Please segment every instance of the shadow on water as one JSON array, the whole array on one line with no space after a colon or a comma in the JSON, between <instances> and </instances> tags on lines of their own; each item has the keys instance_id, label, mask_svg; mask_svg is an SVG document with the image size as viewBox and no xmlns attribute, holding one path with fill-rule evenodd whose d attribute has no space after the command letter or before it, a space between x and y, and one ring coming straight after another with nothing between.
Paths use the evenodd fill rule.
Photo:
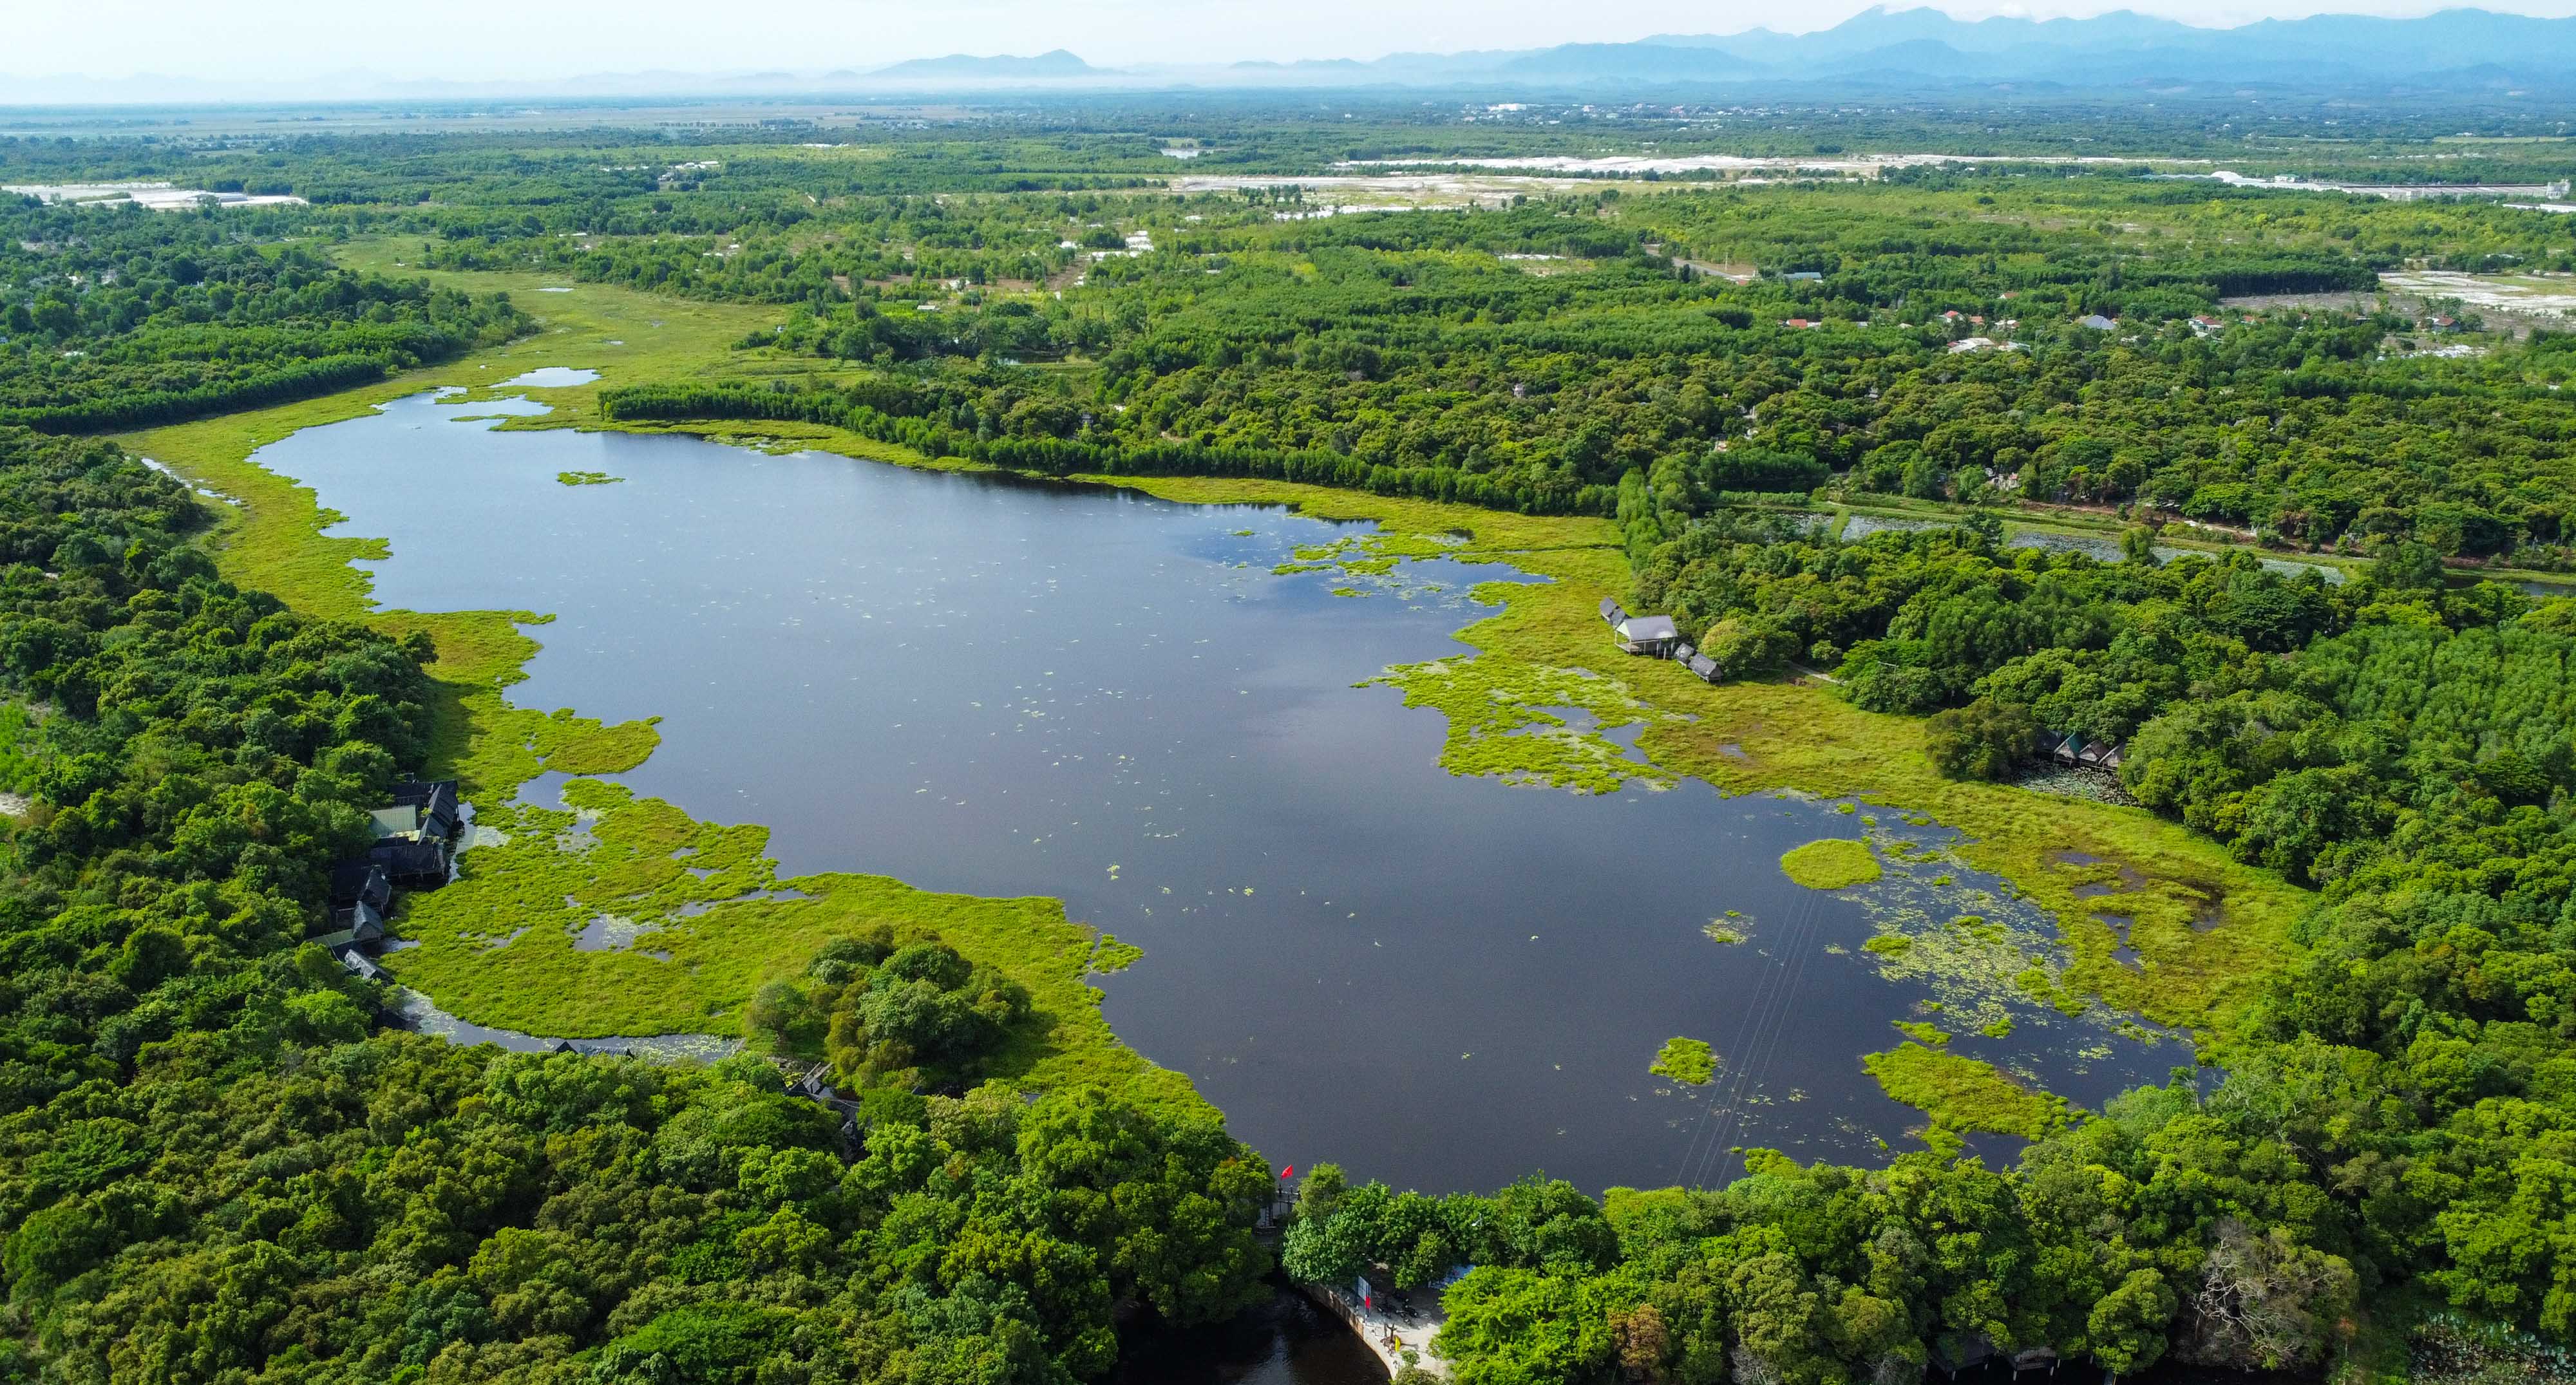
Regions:
<instances>
[{"instance_id":1,"label":"shadow on water","mask_svg":"<svg viewBox=\"0 0 2576 1385\"><path fill-rule=\"evenodd\" d=\"M1269 1299L1226 1322L1186 1330L1154 1322L1137 1324L1120 1331L1119 1360L1103 1385L1387 1385L1387 1371L1350 1329L1284 1284L1275 1282Z\"/></svg>"}]
</instances>

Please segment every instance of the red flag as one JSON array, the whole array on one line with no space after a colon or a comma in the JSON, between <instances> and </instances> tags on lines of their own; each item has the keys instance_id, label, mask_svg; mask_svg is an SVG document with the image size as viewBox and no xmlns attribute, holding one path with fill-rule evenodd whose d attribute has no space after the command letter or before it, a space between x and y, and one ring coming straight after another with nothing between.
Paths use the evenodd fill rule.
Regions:
<instances>
[{"instance_id":1,"label":"red flag","mask_svg":"<svg viewBox=\"0 0 2576 1385\"><path fill-rule=\"evenodd\" d=\"M1292 1177L1294 1172L1293 1166L1287 1166L1282 1169L1280 1177L1284 1179Z\"/></svg>"}]
</instances>

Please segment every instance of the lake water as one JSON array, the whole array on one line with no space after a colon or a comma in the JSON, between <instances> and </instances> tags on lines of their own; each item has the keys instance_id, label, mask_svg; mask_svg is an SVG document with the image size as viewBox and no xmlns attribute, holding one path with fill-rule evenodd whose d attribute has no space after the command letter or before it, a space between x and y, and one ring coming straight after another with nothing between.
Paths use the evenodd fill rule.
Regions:
<instances>
[{"instance_id":1,"label":"lake water","mask_svg":"<svg viewBox=\"0 0 2576 1385\"><path fill-rule=\"evenodd\" d=\"M1388 1373L1354 1330L1284 1285L1277 1285L1269 1298L1228 1322L1180 1330L1156 1323L1121 1330L1119 1360L1103 1385L1384 1385Z\"/></svg>"},{"instance_id":2,"label":"lake water","mask_svg":"<svg viewBox=\"0 0 2576 1385\"><path fill-rule=\"evenodd\" d=\"M768 824L782 874L865 870L942 891L1063 897L1073 915L1145 948L1140 964L1102 980L1108 1017L1125 1042L1189 1077L1274 1164L1338 1160L1355 1175L1430 1189L1489 1188L1536 1169L1596 1188L1724 1177L1735 1145L1875 1163L1920 1117L1882 1095L1857 1060L1899 1041L1890 1024L1939 1001L1957 1050L1995 1061L2087 1106L2190 1059L2186 1044L2133 1038L1938 975L1889 980L1862 947L1879 919L1934 926L1972 912L2041 946L2051 925L1995 883L1945 863L1892 863L1888 882L1843 896L1804 891L1777 869L1780 853L1814 837L1862 835L1861 815L1795 797L1724 797L1701 783L1593 797L1452 776L1438 767L1442 719L1364 682L1388 665L1469 653L1451 634L1484 614L1464 590L1517 573L1444 560L1406 563L1387 579L1271 572L1297 548L1350 531L1273 508L1177 506L1128 492L922 472L819 454L771 455L677 436L498 431L458 417L530 410L418 397L262 448L260 464L313 486L350 532L390 539L376 594L391 607L553 611L515 703L618 720L661 715L662 749L623 781L707 819ZM1646 1071L1661 1043L1679 1034L1713 1042L1723 1063L1715 1086L1683 1087ZM2015 1022L2005 1039L1952 1020L1980 1005ZM1946 834L1867 808L1884 831L1936 845ZM1731 909L1748 941L1723 945L1703 930ZM557 472L605 472L617 484L559 485Z\"/></svg>"}]
</instances>

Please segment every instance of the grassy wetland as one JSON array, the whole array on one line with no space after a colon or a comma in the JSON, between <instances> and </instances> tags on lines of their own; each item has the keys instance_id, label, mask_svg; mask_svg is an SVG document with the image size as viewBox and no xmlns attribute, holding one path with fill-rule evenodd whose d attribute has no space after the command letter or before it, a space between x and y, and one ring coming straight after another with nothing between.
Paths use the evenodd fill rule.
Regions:
<instances>
[{"instance_id":1,"label":"grassy wetland","mask_svg":"<svg viewBox=\"0 0 2576 1385\"><path fill-rule=\"evenodd\" d=\"M171 214L0 198L0 589L10 984L0 1000L0 1219L13 1312L0 1373L79 1380L547 1381L1093 1380L1114 1360L1123 1305L1174 1324L1225 1319L1273 1263L1250 1231L1285 1162L1307 1174L1275 1253L1297 1279L1448 1288L1437 1356L1478 1385L1898 1380L1979 1345L2123 1376L2187 1365L2429 1385L2564 1374L2570 1002L2576 608L2545 581L2576 571L2576 349L2552 287L2576 269L2576 219L2480 196L2368 196L2428 176L2537 198L2565 174L2564 133L2523 114L2224 111L1437 110L1206 114L1191 102L732 128L0 139L0 163L42 185L168 177L310 198ZM706 1065L467 1049L379 1030L384 990L314 945L325 879L391 778L456 775L476 811L458 879L401 901L383 969L467 1021L551 1036L747 1034L756 1052ZM1379 159L1641 156L1768 154L1769 168L1388 175ZM1720 676L1616 650L1602 603L1669 615ZM822 1068L859 1105L864 1142L785 1089L771 1055ZM131 453L216 496L196 511Z\"/></svg>"},{"instance_id":2,"label":"grassy wetland","mask_svg":"<svg viewBox=\"0 0 2576 1385\"><path fill-rule=\"evenodd\" d=\"M989 908L959 896L907 893L891 882L787 881L805 900L763 899L774 879L658 902L601 897L588 905L647 931L681 966L570 946L585 917L571 904L528 913L531 901L580 897L560 886L589 870L616 878L595 838L570 851L561 832L525 830L554 810L505 803L540 773L613 774L641 765L658 740L651 718L608 726L568 708L548 714L511 706L504 695L544 635L545 613L376 611L354 560L382 556L374 541L322 535L338 517L247 459L260 444L424 388L465 388L465 402L525 394L552 412L504 419L503 429L609 426L595 412L601 389L659 379L726 378L758 369L723 340L753 313L710 314L606 285L538 296L544 275L440 274L464 287L530 298L541 328L522 342L355 395L134 435L133 447L234 500L219 555L227 570L321 613L354 616L396 635L422 630L438 645L439 757L511 846L468 853L467 889L421 898L402 925L421 946L388 959L393 972L472 1022L568 1037L738 1028L742 1007L763 983L793 974L833 932L880 920L941 938L1041 995L1039 1033L1013 1054L1030 1080L1145 1070L1110 1034L1083 987L1089 936L1046 900ZM1191 504L1280 504L1321 519L1374 522L1375 530L1297 553L1288 567L1379 578L1407 561L1503 562L1540 580L1482 583L1473 595L1496 612L1459 632L1475 655L1389 669L1379 680L1445 717L1450 772L1593 794L1702 778L1733 794L1786 790L1923 814L1957 830L1956 860L2006 877L2063 929L1967 965L1936 944L1877 959L1894 976L1941 970L1953 984L2080 1005L2083 996L2223 1041L2228 1017L2261 976L2247 961L2275 955L2298 894L2145 812L1944 780L1921 761L1918 720L1859 712L1803 677L1707 686L1670 663L1629 658L1608 647L1593 607L1628 587L1617 531L1604 520L1533 516L1259 479L1078 477ZM824 426L777 423L688 425L715 440L948 470L993 464L928 456ZM549 363L602 368L601 381L562 389L487 384ZM1919 1080L1889 1084L1883 1063L1869 1071L1906 1104L1945 1088ZM1838 860L1815 888L1862 886L1875 875ZM2226 899L2227 927L2205 929L2211 898ZM1640 756L1603 735L1635 727ZM1861 842L1827 841L1822 852L1869 854ZM494 947L493 919L511 919L509 947ZM1960 1128L1996 1129L1934 1110L1933 1120ZM2055 944L2067 957L2042 968L2034 951ZM2114 911L2129 920L2123 938L2097 916ZM714 904L709 912L674 920L670 908ZM392 253L364 243L347 253L360 260ZM2109 960L2121 945L2135 949L2136 965Z\"/></svg>"}]
</instances>

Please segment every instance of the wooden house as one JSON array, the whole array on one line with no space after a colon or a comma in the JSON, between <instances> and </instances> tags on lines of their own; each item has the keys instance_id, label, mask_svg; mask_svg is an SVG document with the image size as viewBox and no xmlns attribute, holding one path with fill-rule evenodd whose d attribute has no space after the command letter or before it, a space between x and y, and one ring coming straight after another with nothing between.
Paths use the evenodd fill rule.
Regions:
<instances>
[{"instance_id":1,"label":"wooden house","mask_svg":"<svg viewBox=\"0 0 2576 1385\"><path fill-rule=\"evenodd\" d=\"M398 782L393 786L392 795L395 805L413 807L417 813L415 829L440 838L453 838L464 824L456 780L412 781Z\"/></svg>"},{"instance_id":2,"label":"wooden house","mask_svg":"<svg viewBox=\"0 0 2576 1385\"><path fill-rule=\"evenodd\" d=\"M1665 657L1679 641L1678 631L1670 617L1659 615L1638 616L1630 615L1617 622L1613 628L1620 646L1626 653L1656 657Z\"/></svg>"},{"instance_id":3,"label":"wooden house","mask_svg":"<svg viewBox=\"0 0 2576 1385\"><path fill-rule=\"evenodd\" d=\"M391 905L391 880L382 865L362 856L341 861L334 866L331 878L331 903L336 911L363 903L380 913Z\"/></svg>"},{"instance_id":4,"label":"wooden house","mask_svg":"<svg viewBox=\"0 0 2576 1385\"><path fill-rule=\"evenodd\" d=\"M401 837L388 837L379 840L370 850L366 859L380 866L394 886L406 889L435 889L447 883L450 861L447 844L443 841Z\"/></svg>"}]
</instances>

